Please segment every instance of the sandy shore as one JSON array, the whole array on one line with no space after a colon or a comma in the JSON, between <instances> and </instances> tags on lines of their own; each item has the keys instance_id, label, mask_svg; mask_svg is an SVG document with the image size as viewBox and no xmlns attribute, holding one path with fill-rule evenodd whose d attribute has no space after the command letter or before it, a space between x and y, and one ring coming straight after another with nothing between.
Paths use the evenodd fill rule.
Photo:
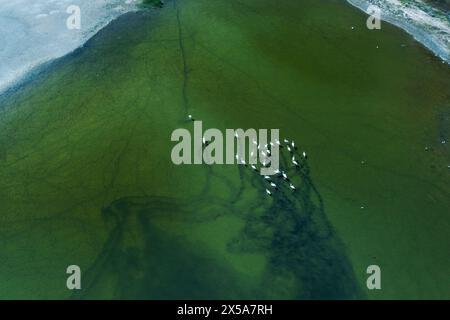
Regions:
<instances>
[{"instance_id":1,"label":"sandy shore","mask_svg":"<svg viewBox=\"0 0 450 320\"><path fill-rule=\"evenodd\" d=\"M396 0L381 1L377 0L347 0L347 2L360 9L365 12L370 5L376 5L382 10L381 19L401 28L413 36L418 41L446 62L450 64L450 22L443 11L423 3L416 3L414 0L412 3L405 5Z\"/></svg>"}]
</instances>

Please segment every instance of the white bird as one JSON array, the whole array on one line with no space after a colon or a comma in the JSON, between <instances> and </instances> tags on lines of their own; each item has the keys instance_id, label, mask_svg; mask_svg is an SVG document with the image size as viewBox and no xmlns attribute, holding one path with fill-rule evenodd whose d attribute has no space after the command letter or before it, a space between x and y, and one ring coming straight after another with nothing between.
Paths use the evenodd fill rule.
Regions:
<instances>
[{"instance_id":1,"label":"white bird","mask_svg":"<svg viewBox=\"0 0 450 320\"><path fill-rule=\"evenodd\" d=\"M302 157L306 159L307 157L307 155L305 151L303 151L302 155L304 156Z\"/></svg>"},{"instance_id":2,"label":"white bird","mask_svg":"<svg viewBox=\"0 0 450 320\"><path fill-rule=\"evenodd\" d=\"M297 167L299 167L299 163L295 160L292 160L292 163Z\"/></svg>"},{"instance_id":3,"label":"white bird","mask_svg":"<svg viewBox=\"0 0 450 320\"><path fill-rule=\"evenodd\" d=\"M289 145L287 145L287 149L290 153L291 151L291 149Z\"/></svg>"},{"instance_id":4,"label":"white bird","mask_svg":"<svg viewBox=\"0 0 450 320\"><path fill-rule=\"evenodd\" d=\"M284 179L287 180L288 178L285 172L283 171L281 172Z\"/></svg>"},{"instance_id":5,"label":"white bird","mask_svg":"<svg viewBox=\"0 0 450 320\"><path fill-rule=\"evenodd\" d=\"M295 148L295 142L293 141L291 142L292 148Z\"/></svg>"},{"instance_id":6,"label":"white bird","mask_svg":"<svg viewBox=\"0 0 450 320\"><path fill-rule=\"evenodd\" d=\"M256 166L252 164L251 167L253 170L257 171L257 170Z\"/></svg>"},{"instance_id":7,"label":"white bird","mask_svg":"<svg viewBox=\"0 0 450 320\"><path fill-rule=\"evenodd\" d=\"M195 121L194 120L193 118L192 115L189 114L188 116L189 120Z\"/></svg>"},{"instance_id":8,"label":"white bird","mask_svg":"<svg viewBox=\"0 0 450 320\"><path fill-rule=\"evenodd\" d=\"M241 162L241 164L246 165L246 163L244 159L242 159Z\"/></svg>"},{"instance_id":9,"label":"white bird","mask_svg":"<svg viewBox=\"0 0 450 320\"><path fill-rule=\"evenodd\" d=\"M257 145L257 144L256 140L253 140L252 143L256 145Z\"/></svg>"},{"instance_id":10,"label":"white bird","mask_svg":"<svg viewBox=\"0 0 450 320\"><path fill-rule=\"evenodd\" d=\"M270 185L274 188L275 188L276 190L277 186L275 183L271 182Z\"/></svg>"},{"instance_id":11,"label":"white bird","mask_svg":"<svg viewBox=\"0 0 450 320\"><path fill-rule=\"evenodd\" d=\"M280 141L278 139L274 142L278 145L280 145Z\"/></svg>"},{"instance_id":12,"label":"white bird","mask_svg":"<svg viewBox=\"0 0 450 320\"><path fill-rule=\"evenodd\" d=\"M271 141L270 144L273 148L274 144L273 141L272 143Z\"/></svg>"},{"instance_id":13,"label":"white bird","mask_svg":"<svg viewBox=\"0 0 450 320\"><path fill-rule=\"evenodd\" d=\"M278 169L277 169L273 172L276 174L280 174L282 172Z\"/></svg>"},{"instance_id":14,"label":"white bird","mask_svg":"<svg viewBox=\"0 0 450 320\"><path fill-rule=\"evenodd\" d=\"M271 196L272 194L270 190L266 189L266 191L267 195Z\"/></svg>"},{"instance_id":15,"label":"white bird","mask_svg":"<svg viewBox=\"0 0 450 320\"><path fill-rule=\"evenodd\" d=\"M237 153L235 157L237 161L239 161L239 157Z\"/></svg>"},{"instance_id":16,"label":"white bird","mask_svg":"<svg viewBox=\"0 0 450 320\"><path fill-rule=\"evenodd\" d=\"M262 156L266 157L266 153L263 151L261 151Z\"/></svg>"},{"instance_id":17,"label":"white bird","mask_svg":"<svg viewBox=\"0 0 450 320\"><path fill-rule=\"evenodd\" d=\"M296 190L296 187L291 183L290 182L289 186L292 190Z\"/></svg>"},{"instance_id":18,"label":"white bird","mask_svg":"<svg viewBox=\"0 0 450 320\"><path fill-rule=\"evenodd\" d=\"M254 154L253 150L250 154L250 155L252 158Z\"/></svg>"},{"instance_id":19,"label":"white bird","mask_svg":"<svg viewBox=\"0 0 450 320\"><path fill-rule=\"evenodd\" d=\"M271 153L271 151L269 150L267 150L267 154L270 155Z\"/></svg>"},{"instance_id":20,"label":"white bird","mask_svg":"<svg viewBox=\"0 0 450 320\"><path fill-rule=\"evenodd\" d=\"M289 140L285 139L284 140L285 143L289 143Z\"/></svg>"},{"instance_id":21,"label":"white bird","mask_svg":"<svg viewBox=\"0 0 450 320\"><path fill-rule=\"evenodd\" d=\"M202 139L204 145L205 143L206 145L206 140L204 136Z\"/></svg>"},{"instance_id":22,"label":"white bird","mask_svg":"<svg viewBox=\"0 0 450 320\"><path fill-rule=\"evenodd\" d=\"M235 137L238 138L239 138L238 134L239 133L235 132Z\"/></svg>"},{"instance_id":23,"label":"white bird","mask_svg":"<svg viewBox=\"0 0 450 320\"><path fill-rule=\"evenodd\" d=\"M270 181L271 180L270 176L265 175L264 178L265 179Z\"/></svg>"}]
</instances>

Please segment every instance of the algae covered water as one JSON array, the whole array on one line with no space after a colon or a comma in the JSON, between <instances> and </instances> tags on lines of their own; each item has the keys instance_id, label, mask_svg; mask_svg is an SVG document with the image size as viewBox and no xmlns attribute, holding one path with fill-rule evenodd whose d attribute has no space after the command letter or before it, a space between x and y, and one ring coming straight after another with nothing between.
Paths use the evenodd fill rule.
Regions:
<instances>
[{"instance_id":1,"label":"algae covered water","mask_svg":"<svg viewBox=\"0 0 450 320\"><path fill-rule=\"evenodd\" d=\"M366 15L342 1L182 0L166 2L162 8L126 14L114 21L75 52L55 62L30 81L0 99L0 179L1 245L0 298L202 299L278 299L449 298L448 271L450 266L449 169L450 68L406 33L386 23L376 31L366 29ZM281 164L298 188L295 192L283 187L272 198L265 195L266 181L247 166L175 166L171 160L171 133L178 128L193 129L188 114L202 120L206 128L279 128L281 137L296 140L299 159L304 149L309 153L300 170L289 166L289 154L282 150ZM69 291L66 286L66 267L75 264L82 269L82 291ZM367 266L378 265L382 271L382 290L367 290Z\"/></svg>"}]
</instances>

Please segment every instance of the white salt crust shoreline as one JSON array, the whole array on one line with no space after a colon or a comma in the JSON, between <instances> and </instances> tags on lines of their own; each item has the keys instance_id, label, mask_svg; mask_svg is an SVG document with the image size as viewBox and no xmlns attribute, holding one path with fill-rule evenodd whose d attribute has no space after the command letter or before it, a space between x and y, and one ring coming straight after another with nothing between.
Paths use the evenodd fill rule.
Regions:
<instances>
[{"instance_id":1,"label":"white salt crust shoreline","mask_svg":"<svg viewBox=\"0 0 450 320\"><path fill-rule=\"evenodd\" d=\"M365 12L370 5L375 5L381 9L381 19L398 27L404 30L414 37L414 39L421 43L439 57L448 64L450 64L450 19L445 16L445 13L429 6L430 13L426 12L423 8L414 6L415 3L425 5L422 1L416 0L407 5L402 4L399 0L347 0L348 3Z\"/></svg>"}]
</instances>

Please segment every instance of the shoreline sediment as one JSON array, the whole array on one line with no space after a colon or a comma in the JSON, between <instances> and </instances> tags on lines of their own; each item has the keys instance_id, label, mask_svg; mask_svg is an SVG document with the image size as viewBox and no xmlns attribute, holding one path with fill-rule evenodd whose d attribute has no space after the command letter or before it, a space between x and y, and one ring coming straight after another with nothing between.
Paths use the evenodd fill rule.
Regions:
<instances>
[{"instance_id":1,"label":"shoreline sediment","mask_svg":"<svg viewBox=\"0 0 450 320\"><path fill-rule=\"evenodd\" d=\"M435 34L430 30L426 30L427 26L423 24L421 25L418 21L414 21L405 17L402 17L391 11L387 6L379 7L379 1L373 0L347 0L348 3L366 13L368 8L371 5L377 5L382 11L381 20L389 23L405 31L413 37L417 41L423 45L446 63L450 65L450 22L448 22L448 30L440 30L439 33L436 28ZM387 1L391 3L396 3L396 0ZM438 9L433 8L434 10Z\"/></svg>"}]
</instances>

